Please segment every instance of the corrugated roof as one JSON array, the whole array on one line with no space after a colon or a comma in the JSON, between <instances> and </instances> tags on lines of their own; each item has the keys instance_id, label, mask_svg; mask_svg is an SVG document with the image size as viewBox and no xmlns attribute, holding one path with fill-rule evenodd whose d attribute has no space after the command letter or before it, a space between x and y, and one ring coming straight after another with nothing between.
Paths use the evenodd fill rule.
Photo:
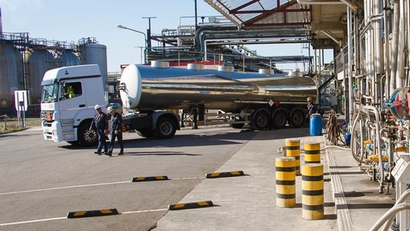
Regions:
<instances>
[{"instance_id":1,"label":"corrugated roof","mask_svg":"<svg viewBox=\"0 0 410 231\"><path fill-rule=\"evenodd\" d=\"M289 0L203 0L238 26L248 28L287 27L302 27L308 25L311 21L311 7L306 5L301 5L295 0L287 1Z\"/></svg>"}]
</instances>

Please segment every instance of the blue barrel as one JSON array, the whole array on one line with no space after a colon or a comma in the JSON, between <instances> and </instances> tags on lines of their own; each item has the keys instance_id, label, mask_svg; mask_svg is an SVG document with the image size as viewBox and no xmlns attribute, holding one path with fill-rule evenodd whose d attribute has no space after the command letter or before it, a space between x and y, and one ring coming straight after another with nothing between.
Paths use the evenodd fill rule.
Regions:
<instances>
[{"instance_id":1,"label":"blue barrel","mask_svg":"<svg viewBox=\"0 0 410 231\"><path fill-rule=\"evenodd\" d=\"M322 118L320 114L316 113L314 114L312 114L310 118L310 134L311 136L315 136L322 135Z\"/></svg>"},{"instance_id":2,"label":"blue barrel","mask_svg":"<svg viewBox=\"0 0 410 231\"><path fill-rule=\"evenodd\" d=\"M347 146L350 146L351 135L352 134L348 132L346 133L344 139L345 137L345 142ZM373 150L373 144L371 144L371 150Z\"/></svg>"}]
</instances>

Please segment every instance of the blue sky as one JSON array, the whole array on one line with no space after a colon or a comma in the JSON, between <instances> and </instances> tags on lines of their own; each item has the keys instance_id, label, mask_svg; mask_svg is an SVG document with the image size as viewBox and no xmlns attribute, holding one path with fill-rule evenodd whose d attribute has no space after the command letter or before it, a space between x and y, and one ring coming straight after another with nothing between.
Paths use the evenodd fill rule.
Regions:
<instances>
[{"instance_id":1,"label":"blue sky","mask_svg":"<svg viewBox=\"0 0 410 231\"><path fill-rule=\"evenodd\" d=\"M139 64L141 55L139 46L144 46L144 35L127 30L115 28L120 24L136 30L146 32L148 25L148 20L141 17L157 17L151 20L152 34L160 34L162 29L175 29L179 26L181 17L194 16L194 0L76 0L0 0L2 15L3 32L28 32L31 38L43 38L50 40L73 42L77 43L82 38L94 36L99 43L107 46L108 72L120 72L120 64ZM296 55L307 54L307 50L302 48L302 44L279 45L264 45L260 47L250 47L256 49L259 54L265 56ZM198 16L216 16L220 14L202 0L198 0ZM182 19L183 25L194 24L194 20Z\"/></svg>"}]
</instances>

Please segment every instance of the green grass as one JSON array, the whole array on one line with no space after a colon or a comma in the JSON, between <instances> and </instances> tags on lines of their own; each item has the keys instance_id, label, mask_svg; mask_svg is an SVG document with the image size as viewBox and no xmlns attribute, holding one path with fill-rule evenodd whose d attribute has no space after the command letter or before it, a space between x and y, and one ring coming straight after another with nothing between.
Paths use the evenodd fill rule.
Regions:
<instances>
[{"instance_id":1,"label":"green grass","mask_svg":"<svg viewBox=\"0 0 410 231\"><path fill-rule=\"evenodd\" d=\"M21 118L19 122L17 117L8 117L7 120L3 118L0 118L0 134L4 134L21 131L33 126L41 126L41 119L39 118L25 118L25 128L22 127L22 120Z\"/></svg>"}]
</instances>

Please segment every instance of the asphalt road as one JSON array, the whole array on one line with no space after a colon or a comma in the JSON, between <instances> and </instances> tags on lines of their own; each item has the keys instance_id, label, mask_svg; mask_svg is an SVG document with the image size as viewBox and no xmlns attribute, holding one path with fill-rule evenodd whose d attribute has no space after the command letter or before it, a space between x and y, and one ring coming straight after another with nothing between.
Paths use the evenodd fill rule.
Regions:
<instances>
[{"instance_id":1,"label":"asphalt road","mask_svg":"<svg viewBox=\"0 0 410 231\"><path fill-rule=\"evenodd\" d=\"M86 148L74 147L64 142L56 143L43 140L40 127L12 134L0 135L0 230L150 230L167 211L168 205L177 203L200 183L205 179L205 174L215 171L258 133L251 131L245 132L227 127L178 131L174 138L166 140L144 139L133 133L125 133L125 155L112 157L94 155L94 148ZM70 212L110 209L116 208L120 214L118 215L68 219L66 215ZM132 182L133 177L166 176L171 180L143 182ZM118 151L118 146L114 151Z\"/></svg>"}]
</instances>

